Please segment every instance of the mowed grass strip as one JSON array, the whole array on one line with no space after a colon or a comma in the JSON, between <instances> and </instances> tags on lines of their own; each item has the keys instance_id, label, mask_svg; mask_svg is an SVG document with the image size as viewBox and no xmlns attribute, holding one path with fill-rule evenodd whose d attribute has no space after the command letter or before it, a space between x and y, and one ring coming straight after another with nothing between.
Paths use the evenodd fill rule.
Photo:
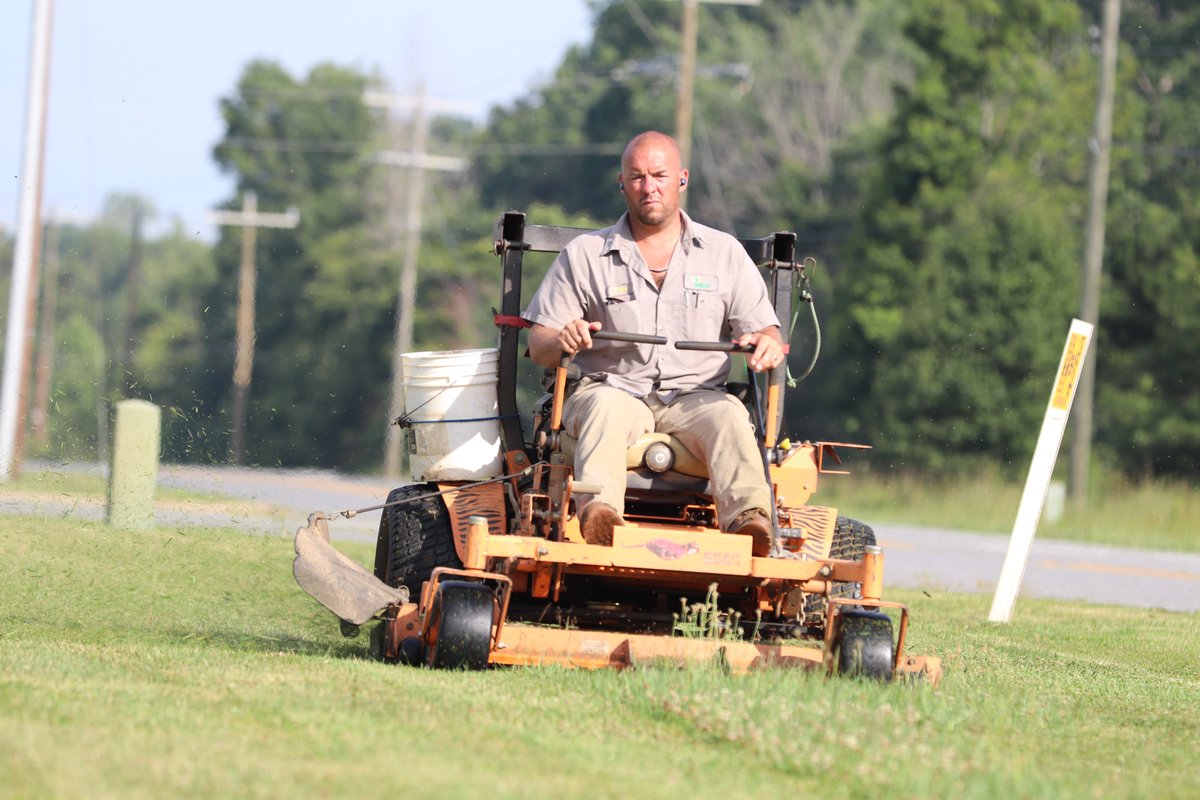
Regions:
<instances>
[{"instance_id":1,"label":"mowed grass strip","mask_svg":"<svg viewBox=\"0 0 1200 800\"><path fill-rule=\"evenodd\" d=\"M793 796L852 797L1200 797L1195 745L1200 737L1195 711L1200 695L1200 615L1020 600L1011 625L986 623L988 597L900 594L912 607L911 649L944 657L946 678L940 689L852 682L788 671L731 677L706 664L684 671L655 668L593 673L541 668L459 673L389 666L366 659L366 638L342 639L335 620L296 587L290 573L292 546L288 539L200 529L130 533L66 520L0 519L0 781L5 797L619 797L660 798ZM347 546L350 556L369 562L369 547Z\"/></svg>"}]
</instances>

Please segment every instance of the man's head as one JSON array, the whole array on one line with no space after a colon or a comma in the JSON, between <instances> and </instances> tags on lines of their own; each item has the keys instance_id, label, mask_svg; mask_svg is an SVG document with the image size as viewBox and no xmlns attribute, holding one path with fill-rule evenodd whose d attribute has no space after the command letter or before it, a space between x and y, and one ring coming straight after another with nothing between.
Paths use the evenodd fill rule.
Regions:
<instances>
[{"instance_id":1,"label":"man's head","mask_svg":"<svg viewBox=\"0 0 1200 800\"><path fill-rule=\"evenodd\" d=\"M633 220L648 228L657 228L674 223L678 218L680 206L680 195L687 183L688 171L682 167L679 146L671 136L655 131L648 131L636 136L627 144L622 157L619 185Z\"/></svg>"}]
</instances>

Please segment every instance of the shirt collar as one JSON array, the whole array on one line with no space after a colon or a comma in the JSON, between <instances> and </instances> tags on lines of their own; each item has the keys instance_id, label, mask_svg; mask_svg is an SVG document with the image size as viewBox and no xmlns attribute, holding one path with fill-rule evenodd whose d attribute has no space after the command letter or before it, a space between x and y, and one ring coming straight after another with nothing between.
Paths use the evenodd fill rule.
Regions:
<instances>
[{"instance_id":1,"label":"shirt collar","mask_svg":"<svg viewBox=\"0 0 1200 800\"><path fill-rule=\"evenodd\" d=\"M605 239L601 255L608 255L614 252L620 252L625 260L629 261L629 255L636 247L629 223L629 213L627 210L610 229ZM693 223L690 217L681 208L680 212L682 229L681 238L685 254L689 254L693 246L703 248L705 243L703 235L699 227Z\"/></svg>"}]
</instances>

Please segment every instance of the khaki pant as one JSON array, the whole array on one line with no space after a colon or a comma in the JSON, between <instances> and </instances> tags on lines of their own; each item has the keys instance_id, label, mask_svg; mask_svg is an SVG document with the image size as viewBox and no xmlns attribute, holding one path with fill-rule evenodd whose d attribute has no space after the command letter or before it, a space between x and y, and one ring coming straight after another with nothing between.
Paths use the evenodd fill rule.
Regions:
<instances>
[{"instance_id":1,"label":"khaki pant","mask_svg":"<svg viewBox=\"0 0 1200 800\"><path fill-rule=\"evenodd\" d=\"M769 513L771 497L763 469L761 451L746 409L742 402L724 391L706 390L679 394L670 405L663 405L654 394L641 399L603 383L584 380L564 406L564 428L577 441L574 467L576 480L599 484L603 490L591 499L606 503L624 514L626 451L642 434L654 431L671 434L708 465L720 527L725 530L740 513L757 507Z\"/></svg>"}]
</instances>

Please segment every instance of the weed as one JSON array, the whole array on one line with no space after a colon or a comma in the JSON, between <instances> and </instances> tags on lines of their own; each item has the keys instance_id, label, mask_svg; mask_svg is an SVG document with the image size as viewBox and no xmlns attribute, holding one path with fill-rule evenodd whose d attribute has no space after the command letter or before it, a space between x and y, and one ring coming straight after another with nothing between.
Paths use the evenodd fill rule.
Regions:
<instances>
[{"instance_id":1,"label":"weed","mask_svg":"<svg viewBox=\"0 0 1200 800\"><path fill-rule=\"evenodd\" d=\"M741 622L741 614L731 608L724 612L719 609L718 583L711 583L706 598L703 602L688 604L686 598L681 598L681 613L673 614L672 635L690 638L721 640L737 640L742 638Z\"/></svg>"}]
</instances>

